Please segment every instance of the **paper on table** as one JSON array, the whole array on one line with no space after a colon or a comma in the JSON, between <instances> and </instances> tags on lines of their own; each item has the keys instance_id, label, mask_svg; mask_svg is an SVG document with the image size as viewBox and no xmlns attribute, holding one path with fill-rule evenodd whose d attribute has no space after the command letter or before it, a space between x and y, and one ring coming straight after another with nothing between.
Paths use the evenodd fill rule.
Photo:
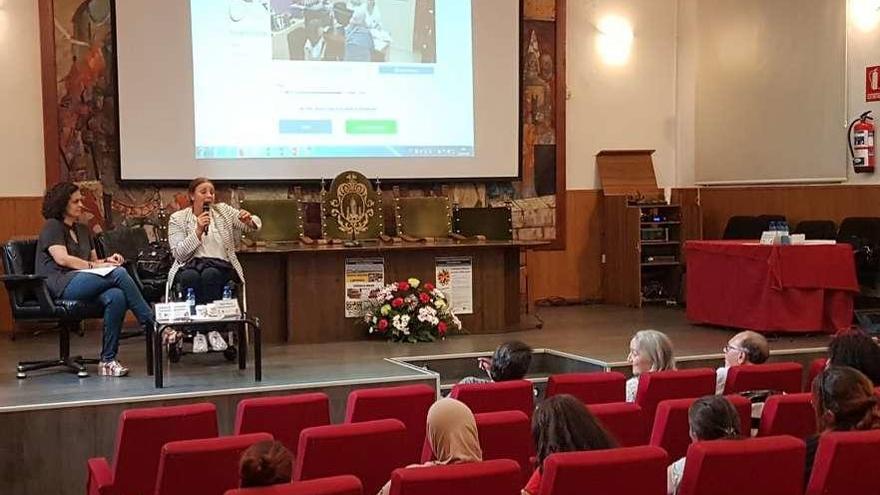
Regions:
<instances>
[{"instance_id":1,"label":"paper on table","mask_svg":"<svg viewBox=\"0 0 880 495\"><path fill-rule=\"evenodd\" d=\"M81 273L88 273L98 275L102 277L106 276L108 274L113 271L117 267L113 266L108 267L103 267L87 269L76 270L76 272Z\"/></svg>"}]
</instances>

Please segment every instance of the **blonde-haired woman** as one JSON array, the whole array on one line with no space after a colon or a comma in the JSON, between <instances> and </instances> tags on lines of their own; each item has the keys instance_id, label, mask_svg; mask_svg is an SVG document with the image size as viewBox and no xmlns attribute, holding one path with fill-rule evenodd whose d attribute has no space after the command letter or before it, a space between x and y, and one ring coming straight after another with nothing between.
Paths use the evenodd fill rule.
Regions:
<instances>
[{"instance_id":1,"label":"blonde-haired woman","mask_svg":"<svg viewBox=\"0 0 880 495\"><path fill-rule=\"evenodd\" d=\"M636 333L631 340L629 353L627 360L632 366L633 377L626 382L626 402L635 402L639 383L639 378L642 374L657 371L675 370L676 366L672 344L670 340L664 333L654 330L643 330Z\"/></svg>"}]
</instances>

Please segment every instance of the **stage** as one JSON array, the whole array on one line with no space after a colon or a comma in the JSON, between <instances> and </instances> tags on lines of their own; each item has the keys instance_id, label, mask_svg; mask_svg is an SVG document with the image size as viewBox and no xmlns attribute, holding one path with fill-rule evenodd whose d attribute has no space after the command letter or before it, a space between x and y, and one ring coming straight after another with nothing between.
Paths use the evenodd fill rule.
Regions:
<instances>
[{"instance_id":1,"label":"stage","mask_svg":"<svg viewBox=\"0 0 880 495\"><path fill-rule=\"evenodd\" d=\"M25 380L15 379L14 363L20 359L49 357L57 353L57 338L53 333L0 340L0 354L6 370L0 376L0 431L4 432L0 445L0 492L7 494L44 493L80 494L85 490L86 458L113 455L118 414L128 408L210 401L216 403L221 434L231 433L236 405L241 398L322 390L330 396L333 422L342 421L347 393L356 388L423 383L446 390L453 374L478 373L475 356L489 354L499 343L512 339L523 340L537 350L531 378L540 390L548 372L613 369L629 373L625 360L631 335L639 329L653 328L667 333L673 342L680 367L717 366L722 363L721 348L734 332L716 328L689 325L681 308L651 307L640 309L599 305L543 308L538 312L544 328L500 334L453 336L441 342L426 344L396 344L367 339L351 342L306 345L265 344L263 348L263 382L254 383L252 361L244 371L218 354L184 356L183 361L166 366L165 389L154 389L152 377L146 374L143 338L123 340L119 359L132 370L128 378L99 377L90 366L91 377L83 379L64 372L35 372ZM771 337L771 360L797 361L805 364L824 353L828 335ZM100 334L94 330L83 337L73 336L72 349L75 354L94 354L99 347Z\"/></svg>"}]
</instances>

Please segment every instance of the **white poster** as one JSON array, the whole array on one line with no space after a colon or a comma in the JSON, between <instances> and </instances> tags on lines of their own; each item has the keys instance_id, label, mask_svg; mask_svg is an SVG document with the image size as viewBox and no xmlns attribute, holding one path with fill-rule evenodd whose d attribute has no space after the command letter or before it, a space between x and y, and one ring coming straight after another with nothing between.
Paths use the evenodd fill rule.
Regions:
<instances>
[{"instance_id":1,"label":"white poster","mask_svg":"<svg viewBox=\"0 0 880 495\"><path fill-rule=\"evenodd\" d=\"M436 287L444 293L453 312L458 315L473 313L473 274L471 257L442 257L435 260Z\"/></svg>"},{"instance_id":2,"label":"white poster","mask_svg":"<svg viewBox=\"0 0 880 495\"><path fill-rule=\"evenodd\" d=\"M345 260L345 318L358 317L364 315L364 305L370 296L384 287L384 258L353 258Z\"/></svg>"}]
</instances>

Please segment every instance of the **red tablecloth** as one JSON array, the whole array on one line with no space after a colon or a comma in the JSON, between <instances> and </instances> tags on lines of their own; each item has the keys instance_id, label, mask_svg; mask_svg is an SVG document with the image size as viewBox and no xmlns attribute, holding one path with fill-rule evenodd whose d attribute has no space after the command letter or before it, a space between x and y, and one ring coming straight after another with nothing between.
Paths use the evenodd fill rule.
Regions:
<instances>
[{"instance_id":1,"label":"red tablecloth","mask_svg":"<svg viewBox=\"0 0 880 495\"><path fill-rule=\"evenodd\" d=\"M686 243L687 277L687 316L693 322L727 326L766 332L834 332L849 328L853 314L853 296L859 291L852 248L848 245L807 245L781 246L729 241L691 241Z\"/></svg>"}]
</instances>

